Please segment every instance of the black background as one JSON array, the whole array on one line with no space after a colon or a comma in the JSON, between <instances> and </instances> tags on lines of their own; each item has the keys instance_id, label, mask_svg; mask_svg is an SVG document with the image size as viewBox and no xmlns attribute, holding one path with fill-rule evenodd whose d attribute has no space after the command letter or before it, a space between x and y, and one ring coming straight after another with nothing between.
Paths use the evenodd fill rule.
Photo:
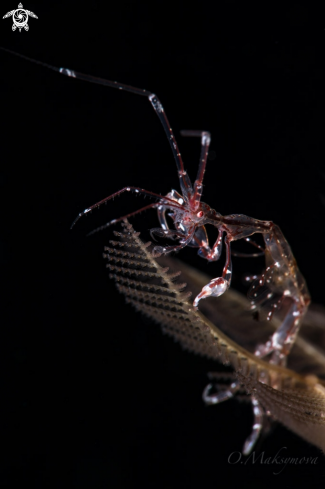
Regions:
<instances>
[{"instance_id":1,"label":"black background","mask_svg":"<svg viewBox=\"0 0 325 489\"><path fill-rule=\"evenodd\" d=\"M231 401L216 407L205 408L200 397L213 364L186 352L160 333L159 328L127 306L110 281L101 254L111 235L110 230L87 239L85 235L96 226L140 207L143 201L126 195L84 218L71 232L68 227L81 210L129 184L164 194L178 186L175 164L163 130L147 99L68 78L0 51L1 115L1 216L2 318L0 332L1 392L1 431L0 487L92 487L216 488L221 485L301 487L324 487L325 465L320 451L278 425L256 452L274 457L279 450L288 457L318 456L318 465L287 466L278 476L279 466L248 463L228 464L230 453L239 451L252 426L250 407ZM1 45L44 62L119 81L158 93L170 120L190 176L195 177L200 150L200 141L180 138L180 129L208 129L212 134L211 152L205 179L204 200L222 214L240 213L278 223L291 245L315 302L324 303L324 232L325 213L324 122L324 14L306 3L267 2L265 6L243 2L144 2L30 2L23 5L39 17L29 19L30 32L11 32L12 19L1 20ZM216 277L220 272L220 264L208 265L189 248L178 256ZM148 229L157 226L155 211L140 215L132 224L148 239ZM250 264L234 258L237 281ZM2 15L17 7L14 1L1 2Z\"/></svg>"}]
</instances>

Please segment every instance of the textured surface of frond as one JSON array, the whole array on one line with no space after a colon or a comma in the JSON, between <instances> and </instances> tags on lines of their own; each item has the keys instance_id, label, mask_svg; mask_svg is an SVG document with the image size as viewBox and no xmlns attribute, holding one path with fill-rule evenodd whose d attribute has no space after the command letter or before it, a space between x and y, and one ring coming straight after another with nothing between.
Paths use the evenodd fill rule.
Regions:
<instances>
[{"instance_id":1,"label":"textured surface of frond","mask_svg":"<svg viewBox=\"0 0 325 489\"><path fill-rule=\"evenodd\" d=\"M305 377L291 370L271 365L261 360L241 346L223 332L222 327L227 321L227 310L222 316L222 301L218 298L221 306L217 320L213 323L193 308L189 300L192 291L184 292L186 284L178 281L180 273L171 267L162 266L152 255L150 248L151 243L143 243L130 224L125 220L122 232L113 233L119 237L119 241L110 241L110 247L106 247L104 257L108 259L107 267L110 271L110 277L115 279L118 290L125 295L127 302L131 304L139 311L159 323L164 333L169 334L186 349L219 361L226 365L231 365L240 377L243 385L255 395L263 406L277 419L291 429L313 443L324 449L325 445L323 441L325 430L325 390L318 378L312 375ZM164 265L166 261L163 256L159 261ZM233 302L237 301L236 292L233 296ZM189 272L186 278L193 282ZM168 265L172 264L173 260L167 260Z\"/></svg>"},{"instance_id":2,"label":"textured surface of frond","mask_svg":"<svg viewBox=\"0 0 325 489\"><path fill-rule=\"evenodd\" d=\"M245 377L238 373L239 379L246 388L246 390L256 397L265 410L269 411L274 418L306 440L325 451L325 390L323 386L319 384L305 388L285 389L276 389L247 377Z\"/></svg>"},{"instance_id":3,"label":"textured surface of frond","mask_svg":"<svg viewBox=\"0 0 325 489\"><path fill-rule=\"evenodd\" d=\"M191 292L182 292L187 284L176 282L181 272L170 272L168 267L161 267L153 257L149 249L150 243L143 244L134 230L129 224L125 224L122 233L115 232L116 236L120 237L120 241L110 241L111 247L106 247L104 256L109 262L107 266L111 272L110 277L115 279L118 290L124 294L128 303L132 304L135 308L153 319L161 325L163 332L171 335L186 348L197 352L212 358L219 356L218 349L208 327L203 324L199 316L188 301Z\"/></svg>"}]
</instances>

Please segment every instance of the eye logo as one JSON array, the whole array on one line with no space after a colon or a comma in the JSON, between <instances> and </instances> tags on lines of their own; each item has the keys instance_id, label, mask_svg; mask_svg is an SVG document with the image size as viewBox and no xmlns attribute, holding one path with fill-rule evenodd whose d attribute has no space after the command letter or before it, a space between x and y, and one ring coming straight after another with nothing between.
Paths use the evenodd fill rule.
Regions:
<instances>
[{"instance_id":1,"label":"eye logo","mask_svg":"<svg viewBox=\"0 0 325 489\"><path fill-rule=\"evenodd\" d=\"M24 28L26 32L27 31L29 30L28 22L28 18L29 16L37 19L39 18L32 12L28 10L23 9L23 5L19 2L18 9L7 12L3 17L3 19L7 18L11 16L12 16L13 21L12 30L14 31L18 28L20 33L22 28Z\"/></svg>"}]
</instances>

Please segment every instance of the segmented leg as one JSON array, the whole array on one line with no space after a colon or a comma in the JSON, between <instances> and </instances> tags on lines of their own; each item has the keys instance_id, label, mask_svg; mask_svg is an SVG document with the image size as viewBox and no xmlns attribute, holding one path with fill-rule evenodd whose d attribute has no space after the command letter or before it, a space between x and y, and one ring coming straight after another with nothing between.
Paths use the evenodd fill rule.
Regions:
<instances>
[{"instance_id":1,"label":"segmented leg","mask_svg":"<svg viewBox=\"0 0 325 489\"><path fill-rule=\"evenodd\" d=\"M253 408L254 420L251 434L249 436L246 440L243 447L242 451L244 455L249 455L256 443L259 437L263 427L264 411L256 398L253 396L251 400Z\"/></svg>"},{"instance_id":2,"label":"segmented leg","mask_svg":"<svg viewBox=\"0 0 325 489\"><path fill-rule=\"evenodd\" d=\"M193 239L194 233L195 228L193 226L193 229L189 231L189 235L187 236L184 235L179 244L178 245L170 246L155 246L152 252L153 256L156 257L160 256L162 254L166 254L174 251L178 251L187 246L191 241ZM178 232L177 232L170 230L170 232L174 235L178 235Z\"/></svg>"},{"instance_id":3,"label":"segmented leg","mask_svg":"<svg viewBox=\"0 0 325 489\"><path fill-rule=\"evenodd\" d=\"M229 386L228 388L223 389L221 388L218 392L211 394L211 390L217 386L221 387L219 384L209 383L205 388L202 394L202 399L206 405L215 405L230 399L236 395L239 392L241 385L239 380L234 380ZM263 427L264 411L255 397L251 397L254 419L251 433L245 441L242 451L244 455L249 455L256 443L259 437Z\"/></svg>"},{"instance_id":4,"label":"segmented leg","mask_svg":"<svg viewBox=\"0 0 325 489\"><path fill-rule=\"evenodd\" d=\"M233 397L240 388L240 384L238 380L236 380L229 385L228 389L222 390L214 394L210 394L211 390L216 386L211 383L206 386L202 394L202 398L206 405L213 405L218 404L227 400Z\"/></svg>"},{"instance_id":5,"label":"segmented leg","mask_svg":"<svg viewBox=\"0 0 325 489\"><path fill-rule=\"evenodd\" d=\"M158 216L159 222L163 230L169 229L169 226L166 219L166 212L168 209L165 205L161 204L158 207ZM181 206L184 204L184 198L175 190L173 190L167 194L165 198L169 199L169 201L173 201Z\"/></svg>"},{"instance_id":6,"label":"segmented leg","mask_svg":"<svg viewBox=\"0 0 325 489\"><path fill-rule=\"evenodd\" d=\"M258 345L254 353L258 357L262 358L272 353L269 363L285 366L287 356L289 353L294 343L300 326L301 321L306 311L299 311L297 304L293 303L288 312L283 322L268 341L264 344Z\"/></svg>"}]
</instances>

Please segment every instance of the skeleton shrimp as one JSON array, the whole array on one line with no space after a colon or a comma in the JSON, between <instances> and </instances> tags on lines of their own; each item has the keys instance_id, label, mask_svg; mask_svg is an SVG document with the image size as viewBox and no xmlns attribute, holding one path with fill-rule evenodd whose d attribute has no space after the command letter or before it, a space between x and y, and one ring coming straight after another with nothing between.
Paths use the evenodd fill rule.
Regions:
<instances>
[{"instance_id":1,"label":"skeleton shrimp","mask_svg":"<svg viewBox=\"0 0 325 489\"><path fill-rule=\"evenodd\" d=\"M176 163L181 191L171 190L165 197L141 188L129 186L118 191L86 209L78 215L71 227L83 216L104 203L126 192L131 192L152 198L156 201L122 217L117 218L94 230L91 234L151 208L157 209L160 226L150 230L151 235L179 241L171 246L155 246L153 252L157 255L178 251L187 246L198 248L198 255L210 262L219 261L221 254L223 241L226 249L226 258L222 276L213 279L206 285L194 300L193 307L198 310L200 300L210 297L217 297L225 293L230 286L232 277L231 242L242 239L249 241L249 237L257 233L262 235L265 245L266 270L258 279L258 285L267 286L270 292L268 298L276 294L282 299L290 300L291 304L282 323L266 343L256 347L255 355L261 358L268 357L271 363L284 366L299 329L302 320L310 303L310 298L305 281L298 268L290 247L279 227L272 222L259 220L240 214L223 216L201 200L204 176L210 142L210 133L206 131L182 131L183 136L201 137L201 152L197 176L193 186L188 176L174 135L161 102L154 93L119 83L93 77L64 68L57 68L5 49L0 48L27 60L44 66L67 76L137 94L148 98L161 123L166 134ZM252 433L246 441L243 452L248 454L256 442L263 425L263 411L256 398L252 399L255 420ZM210 395L212 384L207 385L202 397L207 404L216 404L232 397L240 388L240 381L233 381L228 390ZM206 229L207 224L218 228L218 237L211 248ZM170 229L166 216L168 210L175 229ZM277 306L275 303L269 319Z\"/></svg>"},{"instance_id":2,"label":"skeleton shrimp","mask_svg":"<svg viewBox=\"0 0 325 489\"><path fill-rule=\"evenodd\" d=\"M266 284L270 290L269 298L275 294L291 299L292 304L282 324L266 343L256 348L255 355L262 358L271 355L270 362L283 365L296 337L300 325L310 302L310 298L305 281L298 268L290 247L278 226L270 221L263 221L239 214L223 216L201 200L204 176L211 137L208 131L182 131L183 136L201 137L201 154L197 176L193 186L188 176L174 135L161 102L154 93L123 84L89 76L64 68L49 67L67 76L137 94L148 98L160 121L166 134L176 162L180 186L182 194L173 189L165 196L136 187L125 187L86 209L78 215L71 227L84 215L108 201L126 192L132 192L153 198L157 201L119 218L115 219L96 229L92 233L99 231L150 208L156 208L158 212L158 219L161 227L150 230L151 236L164 237L173 240L177 240L179 244L168 246L155 246L153 251L155 255L167 254L173 251L178 251L187 246L198 248L198 254L210 262L220 260L223 240L226 248L226 259L221 277L213 278L202 290L194 300L193 307L198 310L199 301L210 296L218 297L227 291L230 286L232 277L231 244L235 240L245 239L249 241L249 237L257 233L263 234L265 250L266 271L259 279L259 285ZM210 248L206 228L207 224L218 228L218 237L214 245ZM175 229L170 229L166 217L167 210L172 219Z\"/></svg>"}]
</instances>

